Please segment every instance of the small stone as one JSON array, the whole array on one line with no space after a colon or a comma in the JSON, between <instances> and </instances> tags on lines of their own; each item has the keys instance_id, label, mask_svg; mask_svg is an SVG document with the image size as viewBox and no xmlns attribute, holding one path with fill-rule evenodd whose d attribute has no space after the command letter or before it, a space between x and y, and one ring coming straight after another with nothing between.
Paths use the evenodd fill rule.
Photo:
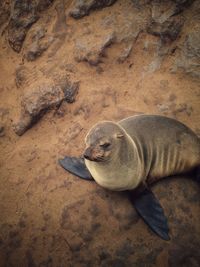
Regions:
<instances>
[{"instance_id":1,"label":"small stone","mask_svg":"<svg viewBox=\"0 0 200 267\"><path fill-rule=\"evenodd\" d=\"M117 58L118 63L123 63L129 56L132 50L133 44L130 44L126 47L125 48L122 52L118 59Z\"/></svg>"},{"instance_id":2,"label":"small stone","mask_svg":"<svg viewBox=\"0 0 200 267\"><path fill-rule=\"evenodd\" d=\"M158 109L161 113L169 111L169 105L167 104L159 104L157 105Z\"/></svg>"},{"instance_id":3,"label":"small stone","mask_svg":"<svg viewBox=\"0 0 200 267\"><path fill-rule=\"evenodd\" d=\"M4 128L1 124L0 126L0 137L6 136L5 135Z\"/></svg>"},{"instance_id":4,"label":"small stone","mask_svg":"<svg viewBox=\"0 0 200 267\"><path fill-rule=\"evenodd\" d=\"M65 101L69 103L73 103L75 100L75 98L78 92L79 88L79 82L72 83L70 82L66 82L62 87L63 93L64 91Z\"/></svg>"},{"instance_id":5,"label":"small stone","mask_svg":"<svg viewBox=\"0 0 200 267\"><path fill-rule=\"evenodd\" d=\"M98 65L96 68L96 72L99 74L103 73L104 71L104 69L100 66Z\"/></svg>"},{"instance_id":6,"label":"small stone","mask_svg":"<svg viewBox=\"0 0 200 267\"><path fill-rule=\"evenodd\" d=\"M15 74L16 77L15 78L16 86L18 87L22 86L25 82L27 78L27 77L29 74L28 70L25 66L21 66L17 68Z\"/></svg>"},{"instance_id":7,"label":"small stone","mask_svg":"<svg viewBox=\"0 0 200 267\"><path fill-rule=\"evenodd\" d=\"M66 64L64 67L66 71L73 73L77 72L76 71L76 69L75 65L71 64Z\"/></svg>"},{"instance_id":8,"label":"small stone","mask_svg":"<svg viewBox=\"0 0 200 267\"><path fill-rule=\"evenodd\" d=\"M18 122L13 124L13 128L16 134L19 136L23 135L31 126L31 116L29 114L25 114L25 112L22 112L20 118Z\"/></svg>"}]
</instances>

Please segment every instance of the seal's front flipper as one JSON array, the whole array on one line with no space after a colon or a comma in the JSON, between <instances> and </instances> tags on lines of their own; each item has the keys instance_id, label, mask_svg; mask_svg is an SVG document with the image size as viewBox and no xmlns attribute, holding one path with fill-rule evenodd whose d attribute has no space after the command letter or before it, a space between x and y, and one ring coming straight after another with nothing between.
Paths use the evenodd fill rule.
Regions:
<instances>
[{"instance_id":1,"label":"seal's front flipper","mask_svg":"<svg viewBox=\"0 0 200 267\"><path fill-rule=\"evenodd\" d=\"M63 159L59 159L58 161L61 166L66 170L75 175L83 179L88 180L94 180L86 166L83 158L70 157L66 157Z\"/></svg>"},{"instance_id":2,"label":"seal's front flipper","mask_svg":"<svg viewBox=\"0 0 200 267\"><path fill-rule=\"evenodd\" d=\"M146 189L138 194L134 194L134 191L130 191L130 195L131 201L139 214L151 229L159 236L163 239L166 240L170 240L170 238L168 234L169 230L167 220L167 218L165 217L163 209L151 190L147 188Z\"/></svg>"}]
</instances>

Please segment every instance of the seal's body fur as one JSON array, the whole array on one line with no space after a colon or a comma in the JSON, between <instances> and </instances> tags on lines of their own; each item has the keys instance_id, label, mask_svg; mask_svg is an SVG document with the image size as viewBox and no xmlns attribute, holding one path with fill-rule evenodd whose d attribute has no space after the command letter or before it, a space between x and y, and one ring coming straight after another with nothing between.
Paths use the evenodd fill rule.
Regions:
<instances>
[{"instance_id":1,"label":"seal's body fur","mask_svg":"<svg viewBox=\"0 0 200 267\"><path fill-rule=\"evenodd\" d=\"M89 132L86 139L95 139L95 131L103 135L113 134L113 130L124 135L117 143L117 148L110 158L110 159L104 162L96 162L85 159L85 163L96 182L102 186L108 189L117 191L134 189L143 182L151 183L165 177L182 173L187 172L200 165L200 140L195 133L183 124L175 120L163 116L151 115L139 115L127 118L116 123L112 122L102 122L95 125Z\"/></svg>"}]
</instances>

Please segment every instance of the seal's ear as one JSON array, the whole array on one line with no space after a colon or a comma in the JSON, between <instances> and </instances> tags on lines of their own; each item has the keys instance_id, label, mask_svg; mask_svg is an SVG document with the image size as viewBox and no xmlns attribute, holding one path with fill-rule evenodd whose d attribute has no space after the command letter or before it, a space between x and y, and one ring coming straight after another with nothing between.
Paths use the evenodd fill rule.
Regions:
<instances>
[{"instance_id":1,"label":"seal's ear","mask_svg":"<svg viewBox=\"0 0 200 267\"><path fill-rule=\"evenodd\" d=\"M115 137L116 135L116 138L120 138L120 139L124 137L125 136L121 133L116 133Z\"/></svg>"}]
</instances>

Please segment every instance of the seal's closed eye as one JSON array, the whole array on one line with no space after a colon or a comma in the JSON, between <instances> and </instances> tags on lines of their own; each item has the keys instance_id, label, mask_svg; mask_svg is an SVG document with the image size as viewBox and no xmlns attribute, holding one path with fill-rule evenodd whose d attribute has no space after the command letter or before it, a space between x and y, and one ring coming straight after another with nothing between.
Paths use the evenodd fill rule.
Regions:
<instances>
[{"instance_id":1,"label":"seal's closed eye","mask_svg":"<svg viewBox=\"0 0 200 267\"><path fill-rule=\"evenodd\" d=\"M100 144L100 147L104 148L108 148L112 145L111 144L110 142L106 142L102 144Z\"/></svg>"}]
</instances>

